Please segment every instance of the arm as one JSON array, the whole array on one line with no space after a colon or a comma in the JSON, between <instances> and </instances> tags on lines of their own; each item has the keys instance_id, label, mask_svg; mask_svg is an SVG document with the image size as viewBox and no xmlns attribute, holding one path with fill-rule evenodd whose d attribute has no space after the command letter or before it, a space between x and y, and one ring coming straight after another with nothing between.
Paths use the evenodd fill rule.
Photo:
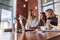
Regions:
<instances>
[{"instance_id":1,"label":"arm","mask_svg":"<svg viewBox=\"0 0 60 40\"><path fill-rule=\"evenodd\" d=\"M49 29L51 28L50 23L52 21L48 20L46 22L46 28Z\"/></svg>"},{"instance_id":2,"label":"arm","mask_svg":"<svg viewBox=\"0 0 60 40\"><path fill-rule=\"evenodd\" d=\"M58 28L58 26L55 26L51 24L50 25L52 28L52 30L57 30Z\"/></svg>"}]
</instances>

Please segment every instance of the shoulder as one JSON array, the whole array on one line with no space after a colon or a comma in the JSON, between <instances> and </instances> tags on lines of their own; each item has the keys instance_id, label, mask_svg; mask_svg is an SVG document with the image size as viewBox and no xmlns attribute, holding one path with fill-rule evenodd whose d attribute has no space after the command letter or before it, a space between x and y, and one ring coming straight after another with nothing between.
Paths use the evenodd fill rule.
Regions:
<instances>
[{"instance_id":1,"label":"shoulder","mask_svg":"<svg viewBox=\"0 0 60 40\"><path fill-rule=\"evenodd\" d=\"M57 15L56 18L60 18L60 15Z\"/></svg>"}]
</instances>

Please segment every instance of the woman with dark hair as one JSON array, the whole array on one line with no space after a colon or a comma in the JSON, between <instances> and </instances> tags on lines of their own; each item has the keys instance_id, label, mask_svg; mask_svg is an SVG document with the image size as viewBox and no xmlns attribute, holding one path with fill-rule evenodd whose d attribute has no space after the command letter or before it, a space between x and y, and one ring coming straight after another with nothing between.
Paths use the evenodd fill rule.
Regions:
<instances>
[{"instance_id":1,"label":"woman with dark hair","mask_svg":"<svg viewBox=\"0 0 60 40\"><path fill-rule=\"evenodd\" d=\"M45 12L41 12L40 15L39 21L37 27L38 28L40 28L40 26L45 26L46 24L46 17Z\"/></svg>"},{"instance_id":2,"label":"woman with dark hair","mask_svg":"<svg viewBox=\"0 0 60 40\"><path fill-rule=\"evenodd\" d=\"M43 26L45 22L46 24L46 16L45 12L41 12L40 15L40 22L43 22Z\"/></svg>"}]
</instances>

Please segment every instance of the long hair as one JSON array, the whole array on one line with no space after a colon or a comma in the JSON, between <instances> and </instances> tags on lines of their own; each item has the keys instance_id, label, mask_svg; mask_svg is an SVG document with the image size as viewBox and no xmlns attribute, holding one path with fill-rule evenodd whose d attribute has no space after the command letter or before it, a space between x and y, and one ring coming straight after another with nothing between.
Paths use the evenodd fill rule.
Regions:
<instances>
[{"instance_id":1,"label":"long hair","mask_svg":"<svg viewBox=\"0 0 60 40\"><path fill-rule=\"evenodd\" d=\"M31 17L33 16L31 12L33 12L33 10L30 10L28 14L28 21L31 22L33 18Z\"/></svg>"},{"instance_id":2,"label":"long hair","mask_svg":"<svg viewBox=\"0 0 60 40\"><path fill-rule=\"evenodd\" d=\"M47 9L46 12L49 12L51 17L54 17L55 15L53 9Z\"/></svg>"},{"instance_id":3,"label":"long hair","mask_svg":"<svg viewBox=\"0 0 60 40\"><path fill-rule=\"evenodd\" d=\"M43 19L45 22L46 24L46 19L47 21L46 16L45 12L44 12L39 13L43 15Z\"/></svg>"}]
</instances>

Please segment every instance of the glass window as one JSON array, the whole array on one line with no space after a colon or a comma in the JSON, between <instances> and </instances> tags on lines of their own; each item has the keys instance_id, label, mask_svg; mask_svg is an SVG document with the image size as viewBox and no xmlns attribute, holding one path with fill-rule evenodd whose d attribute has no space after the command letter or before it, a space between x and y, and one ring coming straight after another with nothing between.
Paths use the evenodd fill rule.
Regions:
<instances>
[{"instance_id":1,"label":"glass window","mask_svg":"<svg viewBox=\"0 0 60 40\"><path fill-rule=\"evenodd\" d=\"M60 3L55 3L55 13L59 15L60 15Z\"/></svg>"},{"instance_id":2,"label":"glass window","mask_svg":"<svg viewBox=\"0 0 60 40\"><path fill-rule=\"evenodd\" d=\"M2 3L2 0L0 0L0 3Z\"/></svg>"},{"instance_id":3,"label":"glass window","mask_svg":"<svg viewBox=\"0 0 60 40\"><path fill-rule=\"evenodd\" d=\"M44 11L48 9L49 8L53 9L54 11L54 0L41 0L42 2L42 11ZM46 1L46 2L45 3L45 1Z\"/></svg>"},{"instance_id":4,"label":"glass window","mask_svg":"<svg viewBox=\"0 0 60 40\"><path fill-rule=\"evenodd\" d=\"M53 5L51 5L43 7L43 11L45 12L45 10L50 8L53 9Z\"/></svg>"},{"instance_id":5,"label":"glass window","mask_svg":"<svg viewBox=\"0 0 60 40\"><path fill-rule=\"evenodd\" d=\"M1 7L0 5L1 10L0 11L2 11L1 14L1 18L0 16L1 22L0 23L1 27L0 28L3 29L8 28L6 29L11 28L12 28L12 19L13 19L12 15L12 11L13 5L12 7L13 3L12 5L12 0L2 0L2 2L0 2Z\"/></svg>"},{"instance_id":6,"label":"glass window","mask_svg":"<svg viewBox=\"0 0 60 40\"><path fill-rule=\"evenodd\" d=\"M5 5L12 6L12 0L2 0L2 3Z\"/></svg>"},{"instance_id":7,"label":"glass window","mask_svg":"<svg viewBox=\"0 0 60 40\"><path fill-rule=\"evenodd\" d=\"M51 2L53 2L53 0L42 0L42 3L45 4Z\"/></svg>"},{"instance_id":8,"label":"glass window","mask_svg":"<svg viewBox=\"0 0 60 40\"><path fill-rule=\"evenodd\" d=\"M13 15L15 14L13 13L14 10L13 9L15 7L14 5L15 5L16 2L16 0L0 0L0 31L4 31L4 29L7 29L8 30L9 29L10 30L10 29L13 29L13 22L14 21L13 18L14 16ZM10 36L7 35L4 35L4 33L2 32L1 33L3 33L4 37L0 37L1 38L4 39L5 38L8 38L4 36L8 36L9 38L7 39L8 40L10 39L11 40L11 38L13 36L15 37L15 34ZM8 33L8 34L10 34ZM15 3L14 2L15 2ZM13 5L14 4L14 5ZM13 6L14 6L14 7Z\"/></svg>"},{"instance_id":9,"label":"glass window","mask_svg":"<svg viewBox=\"0 0 60 40\"><path fill-rule=\"evenodd\" d=\"M59 2L60 0L54 0L54 2Z\"/></svg>"},{"instance_id":10,"label":"glass window","mask_svg":"<svg viewBox=\"0 0 60 40\"><path fill-rule=\"evenodd\" d=\"M48 3L42 5L45 6L53 4L53 2L50 2Z\"/></svg>"},{"instance_id":11,"label":"glass window","mask_svg":"<svg viewBox=\"0 0 60 40\"><path fill-rule=\"evenodd\" d=\"M6 10L7 9L2 9L1 20L1 22L3 22L4 25L3 28L11 28L12 27L7 25L12 25L12 11ZM7 23L6 25L4 24ZM2 25L3 24L1 24L1 25ZM7 27L7 26L8 26L9 27Z\"/></svg>"},{"instance_id":12,"label":"glass window","mask_svg":"<svg viewBox=\"0 0 60 40\"><path fill-rule=\"evenodd\" d=\"M8 10L12 11L12 7L10 6L11 7L3 5L2 4L2 9Z\"/></svg>"}]
</instances>

